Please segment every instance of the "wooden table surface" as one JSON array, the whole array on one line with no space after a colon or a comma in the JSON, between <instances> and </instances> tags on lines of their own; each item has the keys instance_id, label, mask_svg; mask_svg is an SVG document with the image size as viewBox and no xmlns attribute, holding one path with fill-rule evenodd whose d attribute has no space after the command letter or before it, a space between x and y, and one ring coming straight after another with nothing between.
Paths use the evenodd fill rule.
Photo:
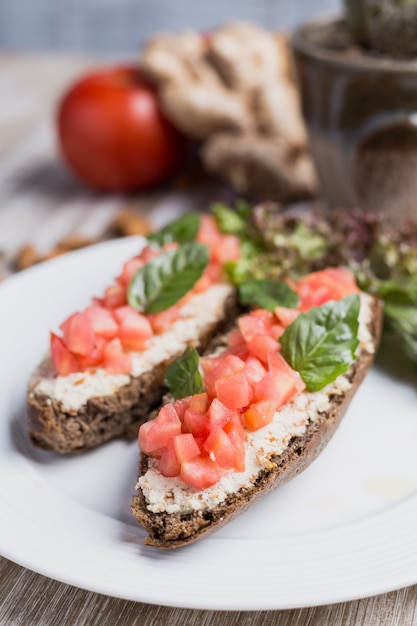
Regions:
<instances>
[{"instance_id":1,"label":"wooden table surface","mask_svg":"<svg viewBox=\"0 0 417 626\"><path fill-rule=\"evenodd\" d=\"M70 234L94 239L103 236L119 211L129 204L141 215L145 215L150 207L154 207L153 215L163 221L166 193L151 193L133 198L105 197L90 192L78 185L64 169L56 155L53 116L57 99L66 85L74 78L97 61L65 56L44 56L0 54L0 278L6 279L16 268L16 256L23 246L31 243L40 255L47 255L62 238ZM204 611L156 606L118 599L75 588L39 575L0 557L0 625L77 625L112 624L135 625L223 625L332 626L350 626L369 625L392 626L417 624L417 585L379 596L346 603L298 610L234 612ZM191 192L191 199L179 190L170 192L170 203L191 202L195 205L203 204L219 190L203 190Z\"/></svg>"}]
</instances>

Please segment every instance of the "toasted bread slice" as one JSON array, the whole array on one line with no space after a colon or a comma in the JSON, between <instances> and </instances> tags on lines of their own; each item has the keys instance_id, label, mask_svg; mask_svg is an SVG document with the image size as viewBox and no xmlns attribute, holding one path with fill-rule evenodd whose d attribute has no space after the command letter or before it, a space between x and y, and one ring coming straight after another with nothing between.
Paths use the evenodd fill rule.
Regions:
<instances>
[{"instance_id":1,"label":"toasted bread slice","mask_svg":"<svg viewBox=\"0 0 417 626\"><path fill-rule=\"evenodd\" d=\"M152 470L152 459L142 454L140 464L137 491L132 504L132 511L138 522L144 526L148 533L145 543L162 549L175 548L195 541L217 530L244 511L263 495L294 477L306 468L322 451L334 433L358 387L371 366L379 340L382 322L382 306L380 300L364 294L361 297L361 308L359 337L360 343L356 360L345 375L340 376L321 391L315 392L301 392L275 414L273 424L281 424L280 438L270 434L269 425L261 429L264 433L260 444L256 444L257 432L248 436L246 446L252 448L252 456L257 459L253 467L230 487L230 474L228 487L219 483L202 492L184 486L176 479L165 479ZM275 441L272 448L264 443L270 439Z\"/></svg>"},{"instance_id":2,"label":"toasted bread slice","mask_svg":"<svg viewBox=\"0 0 417 626\"><path fill-rule=\"evenodd\" d=\"M57 376L50 357L45 359L31 377L27 395L27 419L29 436L33 444L44 449L65 453L78 453L118 437L136 438L140 424L148 419L150 411L159 405L166 389L163 378L166 365L191 343L202 351L213 336L223 330L236 315L237 299L233 287L227 284L216 284L203 293L193 295L184 306L180 318L174 322L169 330L153 338L151 346L145 352L133 354L133 369L131 374L111 375L101 368L95 372L80 372L66 376Z\"/></svg>"}]
</instances>

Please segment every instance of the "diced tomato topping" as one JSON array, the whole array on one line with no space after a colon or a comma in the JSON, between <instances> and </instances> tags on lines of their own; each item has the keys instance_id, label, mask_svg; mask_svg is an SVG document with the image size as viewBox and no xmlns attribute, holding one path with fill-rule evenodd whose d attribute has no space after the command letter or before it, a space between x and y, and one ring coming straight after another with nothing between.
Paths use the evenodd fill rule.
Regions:
<instances>
[{"instance_id":1,"label":"diced tomato topping","mask_svg":"<svg viewBox=\"0 0 417 626\"><path fill-rule=\"evenodd\" d=\"M277 351L279 347L277 341L271 338L270 336L259 333L257 333L247 342L247 346L250 353L265 363L268 361L268 356L271 351Z\"/></svg>"},{"instance_id":2,"label":"diced tomato topping","mask_svg":"<svg viewBox=\"0 0 417 626\"><path fill-rule=\"evenodd\" d=\"M258 358L250 354L246 360L245 367L245 375L249 383L252 385L261 380L266 374L266 370L264 366Z\"/></svg>"},{"instance_id":3,"label":"diced tomato topping","mask_svg":"<svg viewBox=\"0 0 417 626\"><path fill-rule=\"evenodd\" d=\"M270 370L278 371L279 372L283 372L293 378L295 387L297 392L304 390L306 386L299 373L293 369L291 367L279 352L271 352L268 357L268 363Z\"/></svg>"},{"instance_id":4,"label":"diced tomato topping","mask_svg":"<svg viewBox=\"0 0 417 626\"><path fill-rule=\"evenodd\" d=\"M222 475L222 471L218 464L210 459L208 456L204 456L200 456L195 458L182 464L180 474L180 479L188 485L198 490L203 490L217 483Z\"/></svg>"},{"instance_id":5,"label":"diced tomato topping","mask_svg":"<svg viewBox=\"0 0 417 626\"><path fill-rule=\"evenodd\" d=\"M119 323L119 328L118 335L124 348L131 350L135 350L140 351L144 349L148 346L148 340L152 337L153 333L151 325L147 317L128 306L115 308L114 313L115 317Z\"/></svg>"},{"instance_id":6,"label":"diced tomato topping","mask_svg":"<svg viewBox=\"0 0 417 626\"><path fill-rule=\"evenodd\" d=\"M149 314L147 317L155 333L160 334L167 331L171 326L174 321L178 319L180 314L178 305L174 305L166 310L159 313Z\"/></svg>"},{"instance_id":7,"label":"diced tomato topping","mask_svg":"<svg viewBox=\"0 0 417 626\"><path fill-rule=\"evenodd\" d=\"M52 332L50 334L50 342L51 354L53 362L57 371L60 376L66 376L72 373L79 371L80 367L77 359L67 348L61 338Z\"/></svg>"},{"instance_id":8,"label":"diced tomato topping","mask_svg":"<svg viewBox=\"0 0 417 626\"><path fill-rule=\"evenodd\" d=\"M215 384L216 395L220 402L230 409L235 410L245 407L250 403L252 394L250 386L244 374L238 373L239 374L234 374L224 379L217 380Z\"/></svg>"},{"instance_id":9,"label":"diced tomato topping","mask_svg":"<svg viewBox=\"0 0 417 626\"><path fill-rule=\"evenodd\" d=\"M278 408L287 402L296 392L296 385L293 377L285 372L280 372L272 370L265 375L263 379L254 385L254 393L256 401L263 400L269 400L275 403L275 407Z\"/></svg>"},{"instance_id":10,"label":"diced tomato topping","mask_svg":"<svg viewBox=\"0 0 417 626\"><path fill-rule=\"evenodd\" d=\"M122 274L118 277L117 281L123 285L127 287L135 274L140 267L143 267L144 262L140 256L136 256L126 262L123 267Z\"/></svg>"},{"instance_id":11,"label":"diced tomato topping","mask_svg":"<svg viewBox=\"0 0 417 626\"><path fill-rule=\"evenodd\" d=\"M224 427L233 417L233 412L221 402L218 398L214 398L210 405L207 415L209 420L210 426L210 430L213 430L217 426Z\"/></svg>"},{"instance_id":12,"label":"diced tomato topping","mask_svg":"<svg viewBox=\"0 0 417 626\"><path fill-rule=\"evenodd\" d=\"M275 315L281 324L286 327L295 321L299 314L299 310L280 306L277 306L274 310Z\"/></svg>"},{"instance_id":13,"label":"diced tomato topping","mask_svg":"<svg viewBox=\"0 0 417 626\"><path fill-rule=\"evenodd\" d=\"M251 431L255 431L261 428L271 422L276 411L276 402L269 400L260 400L250 405L250 406L244 413L244 422L247 429Z\"/></svg>"},{"instance_id":14,"label":"diced tomato topping","mask_svg":"<svg viewBox=\"0 0 417 626\"><path fill-rule=\"evenodd\" d=\"M185 411L190 407L191 397L192 396L189 396L184 398L178 399L176 400L173 405L180 419L184 418Z\"/></svg>"},{"instance_id":15,"label":"diced tomato topping","mask_svg":"<svg viewBox=\"0 0 417 626\"><path fill-rule=\"evenodd\" d=\"M103 299L103 306L110 309L123 306L127 304L126 293L126 289L124 285L116 284L106 288Z\"/></svg>"},{"instance_id":16,"label":"diced tomato topping","mask_svg":"<svg viewBox=\"0 0 417 626\"><path fill-rule=\"evenodd\" d=\"M197 412L204 413L207 411L208 405L208 397L207 393L203 392L198 394L193 395L190 399L190 409Z\"/></svg>"},{"instance_id":17,"label":"diced tomato topping","mask_svg":"<svg viewBox=\"0 0 417 626\"><path fill-rule=\"evenodd\" d=\"M207 437L210 431L210 421L208 416L197 411L193 410L190 408L185 411L183 419L183 432L188 432L192 433L195 437Z\"/></svg>"},{"instance_id":18,"label":"diced tomato topping","mask_svg":"<svg viewBox=\"0 0 417 626\"><path fill-rule=\"evenodd\" d=\"M160 455L157 466L161 474L166 477L174 477L179 475L181 469L181 465L179 461L176 453L174 440L172 437L167 443L163 449ZM142 425L145 426L146 424Z\"/></svg>"},{"instance_id":19,"label":"diced tomato topping","mask_svg":"<svg viewBox=\"0 0 417 626\"><path fill-rule=\"evenodd\" d=\"M68 350L76 354L85 356L92 352L95 338L92 324L84 313L75 313L68 318L61 326L63 333L63 339Z\"/></svg>"},{"instance_id":20,"label":"diced tomato topping","mask_svg":"<svg viewBox=\"0 0 417 626\"><path fill-rule=\"evenodd\" d=\"M241 452L234 444L222 428L216 427L207 438L204 444L204 448L208 453L213 455L218 465L223 469L234 469L238 471L243 471L244 467L244 453L242 458Z\"/></svg>"},{"instance_id":21,"label":"diced tomato topping","mask_svg":"<svg viewBox=\"0 0 417 626\"><path fill-rule=\"evenodd\" d=\"M347 268L327 268L327 269L311 273L306 276L299 281L296 288L301 300L300 310L304 311L314 306L319 306L330 300L338 300L351 294L359 291L352 273Z\"/></svg>"},{"instance_id":22,"label":"diced tomato topping","mask_svg":"<svg viewBox=\"0 0 417 626\"><path fill-rule=\"evenodd\" d=\"M166 404L161 409L155 419L145 423L139 428L138 442L140 447L146 454L151 455L155 452L166 446L168 441L181 433L181 421L172 404Z\"/></svg>"},{"instance_id":23,"label":"diced tomato topping","mask_svg":"<svg viewBox=\"0 0 417 626\"><path fill-rule=\"evenodd\" d=\"M238 373L242 372L245 368L245 361L237 356L233 354L226 354L224 358L224 360L230 368L235 374Z\"/></svg>"},{"instance_id":24,"label":"diced tomato topping","mask_svg":"<svg viewBox=\"0 0 417 626\"><path fill-rule=\"evenodd\" d=\"M174 437L174 445L176 453L178 460L181 465L185 462L189 461L196 457L200 455L200 449L192 433L183 433Z\"/></svg>"},{"instance_id":25,"label":"diced tomato topping","mask_svg":"<svg viewBox=\"0 0 417 626\"><path fill-rule=\"evenodd\" d=\"M104 362L104 352L109 340L103 337L95 336L95 340L94 345L91 351L88 355L84 356L79 355L78 358L79 365L84 369L100 365Z\"/></svg>"},{"instance_id":26,"label":"diced tomato topping","mask_svg":"<svg viewBox=\"0 0 417 626\"><path fill-rule=\"evenodd\" d=\"M123 347L119 338L114 338L104 347L104 365L108 372L114 374L130 373L132 366L132 362L131 355L124 352Z\"/></svg>"},{"instance_id":27,"label":"diced tomato topping","mask_svg":"<svg viewBox=\"0 0 417 626\"><path fill-rule=\"evenodd\" d=\"M85 315L91 324L95 335L109 339L116 337L118 333L118 325L111 311L102 306L93 305L85 308Z\"/></svg>"}]
</instances>

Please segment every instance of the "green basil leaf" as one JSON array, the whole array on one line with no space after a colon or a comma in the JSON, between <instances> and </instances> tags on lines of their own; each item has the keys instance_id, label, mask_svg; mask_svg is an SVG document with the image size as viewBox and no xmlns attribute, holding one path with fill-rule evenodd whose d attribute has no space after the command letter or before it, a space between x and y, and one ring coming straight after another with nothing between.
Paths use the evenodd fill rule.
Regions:
<instances>
[{"instance_id":1,"label":"green basil leaf","mask_svg":"<svg viewBox=\"0 0 417 626\"><path fill-rule=\"evenodd\" d=\"M274 312L275 306L281 306L289 308L296 308L299 303L299 298L297 293L285 282L269 280L262 280L252 279L238 285L240 302L245 305L260 307Z\"/></svg>"},{"instance_id":2,"label":"green basil leaf","mask_svg":"<svg viewBox=\"0 0 417 626\"><path fill-rule=\"evenodd\" d=\"M154 258L136 272L130 283L128 291L128 303L135 309L146 314L164 311L176 303L191 290L202 275L209 262L209 251L206 245L195 242L191 242L182 244L178 249L165 252Z\"/></svg>"},{"instance_id":3,"label":"green basil leaf","mask_svg":"<svg viewBox=\"0 0 417 626\"><path fill-rule=\"evenodd\" d=\"M199 356L197 351L194 347L189 346L184 353L173 360L167 368L165 372L164 381L174 398L177 399L204 392L204 387L202 377L199 368Z\"/></svg>"},{"instance_id":4,"label":"green basil leaf","mask_svg":"<svg viewBox=\"0 0 417 626\"><path fill-rule=\"evenodd\" d=\"M161 247L166 244L173 242L184 243L194 241L200 227L201 217L197 212L188 212L183 215L177 220L167 225L157 232L149 234L147 238L149 242L155 243Z\"/></svg>"},{"instance_id":5,"label":"green basil leaf","mask_svg":"<svg viewBox=\"0 0 417 626\"><path fill-rule=\"evenodd\" d=\"M285 331L280 339L282 354L289 364L301 375L309 391L316 391L333 381L341 374L345 373L356 358L355 352L359 343L357 336L359 323L360 298L358 294L353 294L338 301L329 302L320 307L316 307L305 313L301 313L298 317Z\"/></svg>"}]
</instances>

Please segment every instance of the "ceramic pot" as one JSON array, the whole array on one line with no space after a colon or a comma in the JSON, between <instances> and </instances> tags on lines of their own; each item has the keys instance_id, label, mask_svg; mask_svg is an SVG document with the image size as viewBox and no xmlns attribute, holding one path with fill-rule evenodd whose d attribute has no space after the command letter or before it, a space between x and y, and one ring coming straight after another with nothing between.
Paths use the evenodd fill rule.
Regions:
<instances>
[{"instance_id":1,"label":"ceramic pot","mask_svg":"<svg viewBox=\"0 0 417 626\"><path fill-rule=\"evenodd\" d=\"M359 206L366 210L383 211L403 217L417 215L417 61L400 61L365 53L345 43L342 36L337 43L331 40L330 33L343 32L342 21L334 21L306 24L294 33L292 43L300 84L303 110L307 124L312 153L316 164L324 198L331 207L348 207Z\"/></svg>"}]
</instances>

